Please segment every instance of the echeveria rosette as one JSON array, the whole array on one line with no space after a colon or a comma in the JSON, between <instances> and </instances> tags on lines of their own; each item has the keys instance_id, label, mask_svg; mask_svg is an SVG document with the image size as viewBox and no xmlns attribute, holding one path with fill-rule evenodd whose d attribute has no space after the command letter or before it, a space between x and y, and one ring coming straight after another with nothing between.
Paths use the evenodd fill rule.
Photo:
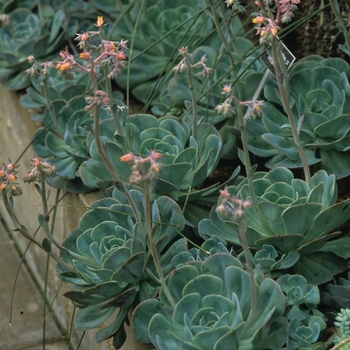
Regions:
<instances>
[{"instance_id":1,"label":"echeveria rosette","mask_svg":"<svg viewBox=\"0 0 350 350\"><path fill-rule=\"evenodd\" d=\"M48 90L50 97L52 98L51 107L55 114L58 122L58 129L54 123L51 111L47 108L43 109L44 98L39 92L44 88L40 79L33 79L34 85L27 90L27 93L21 103L27 106L38 112L31 117L35 120L42 122L44 126L38 129L33 138L33 146L37 155L44 158L57 167L57 173L52 177L47 179L47 182L55 188L64 188L71 192L76 192L80 193L92 190L84 184L79 177L78 168L81 163L89 159L89 150L86 144L86 138L93 124L93 120L90 114L85 110L86 104L84 94L91 89L91 83L85 78L88 76L75 72L74 74L77 78L77 82L65 81L54 75L47 80ZM100 120L110 118L110 114L101 108L99 115ZM114 95L115 104L121 105L122 94L115 92Z\"/></svg>"},{"instance_id":2,"label":"echeveria rosette","mask_svg":"<svg viewBox=\"0 0 350 350\"><path fill-rule=\"evenodd\" d=\"M158 119L152 115L142 114L136 114L127 118L125 122L125 128L130 136L129 148L133 154L146 156L153 150L163 154L159 160L160 166L159 174L152 185L152 193L154 197L164 194L182 202L188 194L189 189L201 185L218 164L222 142L219 134L214 127L206 123L198 124L198 137L196 141L190 134L190 128L186 123L177 118L169 116ZM112 180L98 153L92 134L89 134L87 140L91 159L83 163L79 169L80 175L86 186L93 188L104 188L112 184ZM122 180L127 183L131 174L130 164L122 162L119 158L124 154L114 135L114 129L111 119L101 122L101 133L108 157ZM190 198L198 199L202 194L208 195L215 191L216 186L200 190L191 190Z\"/></svg>"},{"instance_id":3,"label":"echeveria rosette","mask_svg":"<svg viewBox=\"0 0 350 350\"><path fill-rule=\"evenodd\" d=\"M70 106L66 101L59 100L53 102L52 107L55 111L59 123L60 131L55 130L50 112L46 110L43 115L44 127L39 128L36 132L33 138L33 146L37 155L44 158L57 167L57 173L48 181L53 187L60 188L64 188L72 192L88 192L90 189L84 185L77 175L77 170L80 164L89 158L88 149L85 142L86 136L89 130L88 126L92 121L89 113L83 110L85 104L84 100L78 100Z\"/></svg>"},{"instance_id":4,"label":"echeveria rosette","mask_svg":"<svg viewBox=\"0 0 350 350\"><path fill-rule=\"evenodd\" d=\"M350 217L350 200L337 202L337 189L335 175L327 175L326 171L321 170L311 177L311 184L310 189L303 180L295 179L293 173L286 168L278 167L268 172L258 172L253 175L253 184L257 198L258 206L257 210L253 207L246 209L246 233L249 246L262 247L267 244L273 246L279 254L300 254L299 260L292 257L295 263L293 267L294 271L303 275L311 282L325 282L331 279L333 275L340 272L346 268L346 259L350 256L342 250L338 252L337 248L348 243L345 237L327 242L341 232L331 233ZM233 217L228 217L223 213L216 213L214 208L211 213L209 219L202 220L199 226L199 230L204 239L212 234L217 235L229 242L240 246L237 223ZM228 187L229 193L242 200L250 200L250 194L246 178L237 185ZM318 270L316 275L313 270L316 265Z\"/></svg>"},{"instance_id":5,"label":"echeveria rosette","mask_svg":"<svg viewBox=\"0 0 350 350\"><path fill-rule=\"evenodd\" d=\"M348 273L346 277L342 277L337 280L323 286L321 292L321 300L322 304L326 305L332 309L332 312L337 312L341 309L350 309L350 273Z\"/></svg>"},{"instance_id":6,"label":"echeveria rosette","mask_svg":"<svg viewBox=\"0 0 350 350\"><path fill-rule=\"evenodd\" d=\"M271 279L264 279L255 285L257 296L257 302L255 312L248 318L250 312L252 297L249 276L243 269L242 265L237 259L226 253L217 253L204 260L185 264L172 272L167 282L170 291L176 303L175 308L170 307L161 290L159 299L147 300L140 304L134 311L132 322L135 335L137 339L144 343L152 343L158 350L193 349L203 350L236 349L244 350L251 349L281 348L285 341L285 334L287 326L287 319L283 316L285 309L285 303L283 294L278 284Z\"/></svg>"},{"instance_id":7,"label":"echeveria rosette","mask_svg":"<svg viewBox=\"0 0 350 350\"><path fill-rule=\"evenodd\" d=\"M286 348L290 350L310 349L319 350L324 350L325 346L322 341L318 341L322 327L324 327L325 322L321 318L317 316L312 316L307 324L303 323L299 318L292 319L287 329L288 339L287 338Z\"/></svg>"},{"instance_id":8,"label":"echeveria rosette","mask_svg":"<svg viewBox=\"0 0 350 350\"><path fill-rule=\"evenodd\" d=\"M29 1L20 2L9 1L3 5L1 10L8 17L1 26L0 33L0 80L4 87L11 90L19 90L28 87L31 83L28 75L25 71L32 65L28 61L27 57L32 55L39 61L48 61L63 48L67 42L72 40L77 32L82 31L86 31L88 27L92 27L96 17L95 11L86 1L68 0L55 3L48 1L41 1L39 5L36 1Z\"/></svg>"},{"instance_id":9,"label":"echeveria rosette","mask_svg":"<svg viewBox=\"0 0 350 350\"><path fill-rule=\"evenodd\" d=\"M153 84L168 66L171 71L172 67L168 65L169 58L177 56L177 49L182 46L196 47L210 36L218 37L213 33L214 25L212 19L204 12L200 14L207 6L206 1L202 0L194 2L189 2L185 0L181 0L173 2L158 0L147 0L142 9L142 14L138 19L138 14L140 10L141 4L137 3L127 9L123 15L113 28L111 35L111 40L118 40L122 37L125 40L133 40L132 64L130 68L130 75L129 82L132 89L141 84L149 82L143 85L143 94L147 95L151 92ZM120 86L124 88L127 86L128 75L124 72L118 76L117 81ZM137 23L136 32L134 36L135 23Z\"/></svg>"},{"instance_id":10,"label":"echeveria rosette","mask_svg":"<svg viewBox=\"0 0 350 350\"><path fill-rule=\"evenodd\" d=\"M63 23L64 17L61 10L61 16L54 16L52 21L48 20L43 24L37 15L28 8L17 8L8 15L8 24L4 23L0 30L0 80L4 87L11 90L19 90L25 88L30 85L30 80L28 74L24 71L32 65L28 61L27 56L32 55L38 59L49 59L49 56L58 51L63 43L65 33L59 29Z\"/></svg>"},{"instance_id":11,"label":"echeveria rosette","mask_svg":"<svg viewBox=\"0 0 350 350\"><path fill-rule=\"evenodd\" d=\"M322 342L316 343L322 330L326 329L326 317L318 309L320 302L320 293L318 288L316 285L308 284L305 278L300 275L295 275L285 274L278 279L277 282L281 287L286 299L286 315L290 322L287 331L288 334L287 347L289 349L297 350L305 348L320 349L324 349L324 345Z\"/></svg>"},{"instance_id":12,"label":"echeveria rosette","mask_svg":"<svg viewBox=\"0 0 350 350\"><path fill-rule=\"evenodd\" d=\"M338 179L350 175L350 168L348 164L350 132L350 87L348 79L350 75L350 66L340 58L330 58L324 59L319 56L312 56L302 60L291 69L289 78L288 95L296 125L298 125L301 142L309 165L315 165L316 169L323 169L330 173L334 173ZM266 166L270 168L281 166L289 168L297 168L302 166L296 147L294 143L290 126L287 116L282 112L280 99L276 93L277 85L270 81L264 89L265 97L267 101L262 110L262 117L247 121L249 149L257 155L268 159Z\"/></svg>"},{"instance_id":13,"label":"echeveria rosette","mask_svg":"<svg viewBox=\"0 0 350 350\"><path fill-rule=\"evenodd\" d=\"M115 344L119 344L120 339L124 339L124 322L130 307L135 302L139 302L145 299L154 297L158 288L152 277L156 274L152 257L148 248L144 209L146 204L143 194L137 190L130 189L129 193L135 204L142 221L141 225L137 223L133 212L124 195L119 190L115 189L112 197L99 200L93 203L86 213L80 219L78 228L72 232L62 244L61 255L62 260L72 268L70 269L57 265L57 273L63 281L73 284L71 290L65 294L78 308L76 319L76 328L80 330L86 330L99 327L113 315L117 308L120 308L116 319L108 326L99 330L95 336L98 342L114 336ZM160 197L152 203L151 216L154 241L156 245L162 270L165 275L172 269L171 261L174 256L187 250L187 243L185 239L181 239L174 242L174 239L184 226L184 220L181 210L173 200L167 197ZM150 278L149 269L153 274Z\"/></svg>"}]
</instances>

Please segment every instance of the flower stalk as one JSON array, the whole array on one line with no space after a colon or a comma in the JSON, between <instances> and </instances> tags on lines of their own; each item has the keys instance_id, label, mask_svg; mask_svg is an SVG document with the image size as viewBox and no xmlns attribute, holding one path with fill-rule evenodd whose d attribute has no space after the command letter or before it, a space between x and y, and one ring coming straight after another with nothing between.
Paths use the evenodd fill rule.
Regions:
<instances>
[{"instance_id":1,"label":"flower stalk","mask_svg":"<svg viewBox=\"0 0 350 350\"><path fill-rule=\"evenodd\" d=\"M275 71L276 78L280 94L282 105L285 112L288 118L290 124L294 142L296 146L298 154L302 163L303 171L304 171L305 181L310 188L311 183L310 179L311 177L310 170L304 150L301 142L300 137L297 126L295 122L291 108L289 104L287 93L285 85L288 78L287 78L286 74L282 73L280 64L284 64L283 62L281 63L279 57L277 49L277 38L273 37L271 44L271 50L274 63Z\"/></svg>"}]
</instances>

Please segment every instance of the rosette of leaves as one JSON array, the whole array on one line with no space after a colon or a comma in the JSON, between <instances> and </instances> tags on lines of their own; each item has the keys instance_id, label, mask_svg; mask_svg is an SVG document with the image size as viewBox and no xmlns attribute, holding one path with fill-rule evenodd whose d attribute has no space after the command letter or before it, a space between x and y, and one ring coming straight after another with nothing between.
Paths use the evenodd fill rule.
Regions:
<instances>
[{"instance_id":1,"label":"rosette of leaves","mask_svg":"<svg viewBox=\"0 0 350 350\"><path fill-rule=\"evenodd\" d=\"M300 319L296 318L292 319L287 329L288 338L287 343L287 349L294 350L306 349L323 350L325 349L324 343L320 341L317 342L318 339L323 326L324 326L324 322L321 318L316 316L312 316L306 325Z\"/></svg>"},{"instance_id":2,"label":"rosette of leaves","mask_svg":"<svg viewBox=\"0 0 350 350\"><path fill-rule=\"evenodd\" d=\"M170 274L167 284L176 304L174 308L170 306L161 291L158 299L144 301L134 310L132 322L135 335L138 340L144 343L152 342L155 347L162 350L183 349L252 349L281 348L285 341L286 336L287 320L283 315L285 308L284 297L280 288L276 282L267 278L255 284L257 298L255 311L251 314L252 293L248 274L243 269L242 265L237 259L226 253L217 253L200 262L188 263L175 270Z\"/></svg>"},{"instance_id":3,"label":"rosette of leaves","mask_svg":"<svg viewBox=\"0 0 350 350\"><path fill-rule=\"evenodd\" d=\"M207 5L205 0L190 2L183 0L173 2L158 0L146 0L141 9L141 3L135 2L126 8L123 14L115 24L111 36L111 40L122 38L125 40L133 41L132 64L130 67L130 76L125 72L118 76L117 81L121 87L126 88L128 79L131 89L144 83L143 90L146 95L152 90L152 85L161 74L173 67L168 65L169 58L175 57L177 60L177 49L182 46L196 47L211 35L218 36L213 33L214 25L209 15L205 14L204 11ZM136 24L137 22L136 33L134 33Z\"/></svg>"},{"instance_id":4,"label":"rosette of leaves","mask_svg":"<svg viewBox=\"0 0 350 350\"><path fill-rule=\"evenodd\" d=\"M303 323L307 324L312 316L317 316L324 320L326 320L324 316L317 308L320 303L320 295L318 287L316 285L308 284L306 279L300 275L294 275L286 274L278 278L277 283L281 286L286 298L286 315L289 320L296 318L300 319ZM323 320L322 329L327 328L325 323Z\"/></svg>"},{"instance_id":5,"label":"rosette of leaves","mask_svg":"<svg viewBox=\"0 0 350 350\"><path fill-rule=\"evenodd\" d=\"M72 192L80 193L90 191L82 182L77 171L81 163L89 158L89 152L86 143L86 137L93 125L93 121L89 113L84 110L86 104L84 96L91 92L91 83L87 75L77 71L72 73L74 80L68 81L58 74L56 68L49 68L47 74L31 77L32 86L27 89L27 94L22 97L21 104L32 112L32 119L43 124L36 132L33 138L33 146L37 155L44 158L58 169L54 175L46 181L55 188L64 188ZM121 93L114 92L115 103L121 105L120 99L122 99ZM111 117L103 108L99 115L101 120Z\"/></svg>"},{"instance_id":6,"label":"rosette of leaves","mask_svg":"<svg viewBox=\"0 0 350 350\"><path fill-rule=\"evenodd\" d=\"M91 117L88 112L84 111L85 101L79 97L74 102L70 101L57 100L52 103L50 112L47 108L43 115L43 121L45 126L39 128L36 132L33 138L33 147L37 155L43 158L48 162L57 167L57 172L52 177L47 179L47 182L55 188L64 188L71 192L76 192L80 193L90 191L83 183L77 175L77 170L80 164L89 158L88 149L85 142L86 136L89 132L88 125L92 123ZM52 122L52 117L51 110L58 116L58 126L59 130L57 130Z\"/></svg>"},{"instance_id":7,"label":"rosette of leaves","mask_svg":"<svg viewBox=\"0 0 350 350\"><path fill-rule=\"evenodd\" d=\"M197 190L190 190L201 185L218 164L222 142L219 134L214 127L206 123L198 124L198 137L196 141L190 134L190 129L186 123L174 117L169 116L158 119L152 115L144 114L137 114L128 117L125 123L125 127L130 136L129 149L133 154L147 156L152 150L162 153L162 157L159 159L160 167L158 175L152 185L152 193L153 197L165 194L180 202L197 200L201 197L210 195L217 191L219 184L215 184L208 188ZM91 158L83 163L78 170L85 185L91 188L99 188L103 189L114 184L99 154L92 134L89 134L87 141ZM114 138L114 127L112 119L101 122L101 134L107 154L113 167L118 173L122 181L128 183L131 172L130 164L121 161L120 157L124 154L118 140ZM199 213L206 210L189 205L187 209L192 208L197 214L197 221ZM233 173L233 177L238 175Z\"/></svg>"},{"instance_id":8,"label":"rosette of leaves","mask_svg":"<svg viewBox=\"0 0 350 350\"><path fill-rule=\"evenodd\" d=\"M321 299L322 303L328 306L334 311L341 309L350 309L350 276L349 272L347 278L341 277L337 282L326 284L322 287L321 294Z\"/></svg>"},{"instance_id":9,"label":"rosette of leaves","mask_svg":"<svg viewBox=\"0 0 350 350\"><path fill-rule=\"evenodd\" d=\"M261 249L256 252L254 256L251 254L250 258L252 262L254 267L258 265L260 270L264 275L268 277L275 278L279 276L284 273L289 268L297 262L299 258L299 254L294 251L290 251L286 254L279 254L273 246L268 244L263 244ZM237 257L242 263L246 263L244 252L241 252Z\"/></svg>"},{"instance_id":10,"label":"rosette of leaves","mask_svg":"<svg viewBox=\"0 0 350 350\"><path fill-rule=\"evenodd\" d=\"M115 189L112 196L94 202L85 214L80 219L78 228L73 231L62 244L61 257L66 266L57 265L58 276L64 281L72 285L71 291L65 294L78 308L75 323L77 330L86 330L100 328L95 337L98 343L113 336L114 347L119 348L125 340L124 324L129 310L132 304L153 297L157 294L158 284L155 279L157 275L149 248L145 220L145 205L151 205L152 234L162 270L165 276L171 269L171 261L173 257L187 249L186 239L181 239L174 242L174 239L184 226L184 221L182 213L175 201L165 196L160 197L151 204L146 202L143 194L138 190L130 189L129 193L136 206L133 210L122 191ZM111 321L107 327L100 327L107 319ZM135 209L141 219L137 221ZM114 311L119 310L116 317Z\"/></svg>"},{"instance_id":11,"label":"rosette of leaves","mask_svg":"<svg viewBox=\"0 0 350 350\"><path fill-rule=\"evenodd\" d=\"M343 60L339 58L330 58L324 59L319 56L312 56L302 60L293 67L289 75L288 93L290 106L298 129L302 146L305 151L306 158L309 165L315 165L316 169L323 169L330 173L334 173L338 179L350 175L350 166L347 160L349 156L350 106L350 87L348 79L350 75L350 66ZM248 121L246 125L249 132L249 150L261 157L269 158L265 165L269 168L280 166L291 168L296 168L302 166L296 147L293 141L292 132L287 116L283 113L279 96L276 92L277 86L273 81L266 85L264 91L267 102L262 109L262 118Z\"/></svg>"},{"instance_id":12,"label":"rosette of leaves","mask_svg":"<svg viewBox=\"0 0 350 350\"><path fill-rule=\"evenodd\" d=\"M30 80L28 76L25 72L31 65L26 58L31 54L38 60L45 61L49 60L51 56L59 51L67 42L73 38L78 31L88 26L94 21L96 16L90 8L87 3L83 1L64 0L56 5L49 1L37 2L38 1L30 1L20 2L20 6L14 6L14 1L9 1L4 4L2 8L2 13L6 14L0 30L0 80L6 89L17 90L24 89L30 85Z\"/></svg>"},{"instance_id":13,"label":"rosette of leaves","mask_svg":"<svg viewBox=\"0 0 350 350\"><path fill-rule=\"evenodd\" d=\"M248 243L251 247L261 247L265 244L273 246L279 254L287 254L291 252L300 255L299 259L294 259L293 271L306 277L310 283L319 284L331 280L334 275L344 270L347 265L346 259L349 258L349 252L341 248L343 244L348 244L347 239L343 238L332 240L341 232L332 232L350 217L350 204L349 200L337 202L337 189L335 175L327 175L326 171L321 170L311 177L310 188L304 180L296 179L291 171L285 168L277 167L268 172L258 172L253 175L253 185L257 200L257 207L246 208L246 231ZM236 245L240 245L237 223L236 219L223 213L217 213L213 207L209 219L202 220L199 226L199 231L204 238L214 234ZM251 200L247 179L243 179L239 184L227 188L230 194L241 200Z\"/></svg>"}]
</instances>

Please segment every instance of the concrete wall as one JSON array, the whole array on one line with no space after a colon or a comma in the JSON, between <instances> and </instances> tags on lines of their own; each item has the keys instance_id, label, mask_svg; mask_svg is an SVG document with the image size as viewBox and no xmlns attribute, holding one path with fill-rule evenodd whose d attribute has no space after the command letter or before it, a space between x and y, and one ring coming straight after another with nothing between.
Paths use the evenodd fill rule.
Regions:
<instances>
[{"instance_id":1,"label":"concrete wall","mask_svg":"<svg viewBox=\"0 0 350 350\"><path fill-rule=\"evenodd\" d=\"M20 106L18 95L14 92L9 92L0 85L0 163L7 163L10 158L13 163L30 143L38 125L30 119L29 112ZM15 210L22 224L26 226L31 233L35 232L39 226L37 218L41 211L40 198L33 185L23 183L22 178L26 175L31 163L30 159L35 156L34 152L30 147L19 161L18 176L20 185L23 190L23 194L15 199L14 204ZM58 241L62 241L77 225L80 217L85 212L84 208L96 198L94 194L83 195L67 194L57 211L57 216L54 234ZM70 325L73 306L70 301L61 295L69 289L69 285L61 283L55 272L55 262L51 260L49 268L48 289L48 297L50 301L55 299L52 308L61 327L68 330ZM24 258L39 288L44 289L45 281L45 274L47 255L39 248L31 245ZM110 341L97 345L93 338L95 332L91 331L86 334L80 349L93 350L105 350L114 349ZM128 338L122 350L141 350L150 348L135 341L132 336L132 330L127 328ZM29 242L17 233L12 231L11 235L16 242L22 254ZM8 228L12 230L14 225L8 216L0 200L0 212ZM56 196L57 190L51 189L50 201L52 203ZM81 338L81 333L74 332L74 344ZM39 231L36 237L42 240L44 236L43 232ZM66 194L60 190L60 195ZM54 297L58 290L58 297Z\"/></svg>"}]
</instances>

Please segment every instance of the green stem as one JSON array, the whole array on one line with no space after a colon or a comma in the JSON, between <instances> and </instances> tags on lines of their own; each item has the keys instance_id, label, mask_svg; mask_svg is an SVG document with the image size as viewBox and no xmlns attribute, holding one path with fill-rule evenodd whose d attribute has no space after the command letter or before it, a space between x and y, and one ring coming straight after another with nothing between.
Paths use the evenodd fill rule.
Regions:
<instances>
[{"instance_id":1,"label":"green stem","mask_svg":"<svg viewBox=\"0 0 350 350\"><path fill-rule=\"evenodd\" d=\"M43 179L41 183L41 195L43 210L44 226L43 228L47 237L51 243L52 243L59 249L63 248L62 247L56 240L53 236L48 224L50 218L49 213L47 202L46 187L45 176L42 172L43 178Z\"/></svg>"},{"instance_id":2,"label":"green stem","mask_svg":"<svg viewBox=\"0 0 350 350\"><path fill-rule=\"evenodd\" d=\"M247 321L251 319L254 315L254 314L256 307L256 284L254 275L254 271L250 257L250 253L248 245L246 238L246 230L245 230L243 225L242 218L238 218L237 222L239 229L239 236L242 247L243 247L245 259L250 280L251 298L251 306L249 314Z\"/></svg>"},{"instance_id":3,"label":"green stem","mask_svg":"<svg viewBox=\"0 0 350 350\"><path fill-rule=\"evenodd\" d=\"M342 29L342 31L344 35L347 48L350 54L350 32L346 30L346 26L343 20L339 11L338 12L339 5L337 1L338 0L329 0L332 10L338 22Z\"/></svg>"},{"instance_id":4,"label":"green stem","mask_svg":"<svg viewBox=\"0 0 350 350\"><path fill-rule=\"evenodd\" d=\"M106 88L106 92L110 102L109 103L110 110L112 115L117 132L117 133L121 138L121 142L122 150L125 155L128 151L127 147L125 143L125 134L117 114L114 109L113 102L113 95L112 91L111 80L107 77L108 75L108 68L109 67L105 66L103 67L105 78Z\"/></svg>"},{"instance_id":5,"label":"green stem","mask_svg":"<svg viewBox=\"0 0 350 350\"><path fill-rule=\"evenodd\" d=\"M9 201L8 197L5 191L2 191L2 196L4 205L6 210L10 217L13 222L17 227L14 231L19 231L22 236L42 249L43 249L42 244L31 235L27 231L21 224L17 218L17 217L11 207Z\"/></svg>"},{"instance_id":6,"label":"green stem","mask_svg":"<svg viewBox=\"0 0 350 350\"><path fill-rule=\"evenodd\" d=\"M50 99L48 87L46 78L45 80L44 78L43 84L44 88L44 92L46 103L46 107L50 114L52 119L53 124L58 135L62 136L62 132L58 122L58 118L57 117Z\"/></svg>"},{"instance_id":7,"label":"green stem","mask_svg":"<svg viewBox=\"0 0 350 350\"><path fill-rule=\"evenodd\" d=\"M94 137L98 151L103 161L106 166L108 171L112 178L115 183L116 187L122 191L126 197L134 213L135 217L141 228L142 226L142 221L139 213L134 202L129 193L122 182L118 174L112 165L108 157L102 144L100 136L99 113L99 107L95 104L93 107L93 116L94 122L93 131ZM89 73L92 83L94 96L98 88L97 82L95 77L94 64L91 64L91 67Z\"/></svg>"},{"instance_id":8,"label":"green stem","mask_svg":"<svg viewBox=\"0 0 350 350\"><path fill-rule=\"evenodd\" d=\"M248 146L248 133L247 129L245 125L245 121L243 117L242 108L240 101L235 98L234 99L237 111L238 123L241 134L241 138L244 155L244 163L246 171L247 180L250 193L253 207L257 213L259 212L258 203L255 192L254 187L252 176L252 168L250 160L250 156Z\"/></svg>"},{"instance_id":9,"label":"green stem","mask_svg":"<svg viewBox=\"0 0 350 350\"><path fill-rule=\"evenodd\" d=\"M222 30L219 18L214 5L213 4L213 0L209 0L209 6L210 6L213 17L213 18L217 32L218 33L226 52L231 64L231 67L235 67L236 63L232 54L232 51L228 42ZM238 47L237 47L234 39L233 38L232 43L234 49L237 53L239 51ZM236 80L237 78L237 73L235 69L232 70L232 71L234 79ZM240 92L238 88L238 96L237 96L240 100ZM227 28L229 28L228 24L227 23Z\"/></svg>"},{"instance_id":10,"label":"green stem","mask_svg":"<svg viewBox=\"0 0 350 350\"><path fill-rule=\"evenodd\" d=\"M195 140L197 140L197 121L198 117L197 112L197 104L196 95L194 90L194 86L192 74L192 65L190 61L187 57L185 57L185 61L187 66L189 89L190 89L192 104L192 117L193 115L192 124L192 135Z\"/></svg>"},{"instance_id":11,"label":"green stem","mask_svg":"<svg viewBox=\"0 0 350 350\"><path fill-rule=\"evenodd\" d=\"M3 192L2 190L2 196L4 205L10 217L13 222L17 227L14 231L18 231L21 235L29 241L33 243L46 252L41 243L37 240L31 235L29 233L21 223L20 223L10 205L9 202L7 195L4 190ZM61 265L69 271L74 271L74 270L71 266L67 264L56 254L52 252L50 252L50 257L54 259L57 263Z\"/></svg>"},{"instance_id":12,"label":"green stem","mask_svg":"<svg viewBox=\"0 0 350 350\"><path fill-rule=\"evenodd\" d=\"M147 234L148 234L148 239L153 259L158 275L161 285L163 291L165 295L174 310L176 303L171 294L165 281L165 278L159 261L156 247L155 243L153 239L153 232L151 222L151 205L150 190L148 180L144 180L145 198L145 218Z\"/></svg>"},{"instance_id":13,"label":"green stem","mask_svg":"<svg viewBox=\"0 0 350 350\"><path fill-rule=\"evenodd\" d=\"M310 176L310 171L306 156L302 145L300 139L299 133L297 129L291 108L289 104L288 98L286 90L285 83L286 76L282 74L280 64L280 62L277 51L277 40L274 36L271 45L271 49L274 63L276 78L281 98L282 105L284 110L288 117L289 122L291 126L294 142L296 146L298 154L301 160L304 172L305 181L309 187L311 183Z\"/></svg>"}]
</instances>

